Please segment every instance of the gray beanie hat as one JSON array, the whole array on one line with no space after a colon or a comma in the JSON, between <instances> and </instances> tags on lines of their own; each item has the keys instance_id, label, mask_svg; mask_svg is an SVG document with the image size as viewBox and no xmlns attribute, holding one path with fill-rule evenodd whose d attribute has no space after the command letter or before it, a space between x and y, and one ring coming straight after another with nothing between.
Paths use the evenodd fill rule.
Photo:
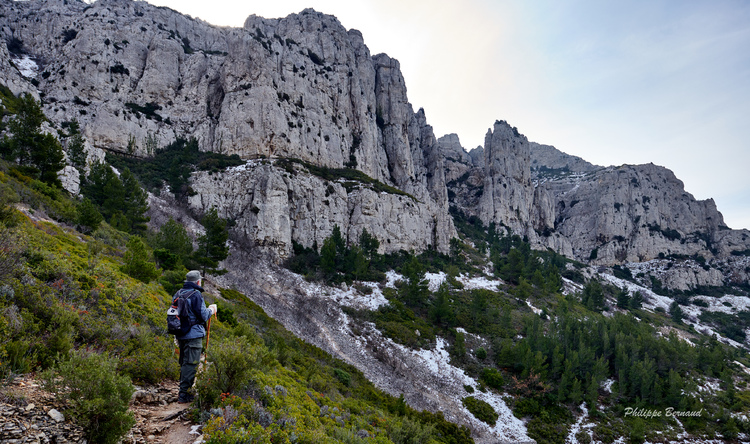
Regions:
<instances>
[{"instance_id":1,"label":"gray beanie hat","mask_svg":"<svg viewBox=\"0 0 750 444\"><path fill-rule=\"evenodd\" d=\"M193 282L197 282L197 281L202 279L200 272L200 271L196 270L192 270L187 273L186 277L186 281Z\"/></svg>"}]
</instances>

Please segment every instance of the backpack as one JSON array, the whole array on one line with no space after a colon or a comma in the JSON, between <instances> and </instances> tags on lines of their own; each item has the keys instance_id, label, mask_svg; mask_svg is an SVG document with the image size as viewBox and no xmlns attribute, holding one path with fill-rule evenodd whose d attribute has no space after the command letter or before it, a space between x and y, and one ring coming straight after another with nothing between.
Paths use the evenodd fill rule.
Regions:
<instances>
[{"instance_id":1,"label":"backpack","mask_svg":"<svg viewBox=\"0 0 750 444\"><path fill-rule=\"evenodd\" d=\"M173 298L172 304L167 311L167 329L168 333L178 336L183 336L187 334L195 323L190 323L190 315L192 312L190 305L190 298L198 290L194 290L188 295L186 297L182 291L178 291Z\"/></svg>"}]
</instances>

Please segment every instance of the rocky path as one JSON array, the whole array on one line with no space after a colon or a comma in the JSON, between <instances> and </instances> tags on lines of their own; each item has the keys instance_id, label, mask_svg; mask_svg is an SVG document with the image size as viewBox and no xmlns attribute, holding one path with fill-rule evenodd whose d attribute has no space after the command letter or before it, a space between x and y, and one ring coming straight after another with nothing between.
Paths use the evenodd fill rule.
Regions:
<instances>
[{"instance_id":1,"label":"rocky path","mask_svg":"<svg viewBox=\"0 0 750 444\"><path fill-rule=\"evenodd\" d=\"M0 444L48 444L85 443L84 431L63 414L64 406L58 404L50 393L45 392L33 377L25 376L14 380L4 387L0 387ZM203 442L203 438L198 425L192 423L187 417L188 405L176 403L177 386L175 382L170 381L151 387L141 387L135 392L130 408L136 419L136 424L122 440L123 444L190 444Z\"/></svg>"}]
</instances>

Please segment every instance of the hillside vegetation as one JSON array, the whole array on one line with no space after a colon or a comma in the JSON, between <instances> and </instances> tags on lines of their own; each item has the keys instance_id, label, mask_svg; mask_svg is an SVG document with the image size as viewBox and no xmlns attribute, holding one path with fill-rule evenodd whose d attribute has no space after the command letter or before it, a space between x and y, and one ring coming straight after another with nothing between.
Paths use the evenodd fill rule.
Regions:
<instances>
[{"instance_id":1,"label":"hillside vegetation","mask_svg":"<svg viewBox=\"0 0 750 444\"><path fill-rule=\"evenodd\" d=\"M133 415L127 411L134 383L153 383L178 377L179 371L172 337L166 334L165 315L174 289L181 284L188 266L212 270L226 255L227 223L210 211L201 219L207 233L197 239L197 252L183 227L172 220L155 232L147 230L145 192L127 168L115 176L107 164L94 164L82 187L85 198L73 199L54 182L48 183L32 162L19 166L17 151L3 150L6 160L0 161L0 333L5 340L0 346L0 376L7 382L15 375L40 371L46 387L68 404L67 412L86 428L90 442L117 442L133 424ZM217 295L206 295L207 302L219 304L219 315L211 324L210 366L198 377L197 400L193 405L193 419L206 424L205 431L209 442L367 442L472 443L468 430L445 421L442 416L413 410L400 398L390 396L375 388L359 371L295 337L239 292L222 288ZM2 146L14 143L16 133L9 133ZM132 163L135 171L148 171L147 167Z\"/></svg>"}]
</instances>

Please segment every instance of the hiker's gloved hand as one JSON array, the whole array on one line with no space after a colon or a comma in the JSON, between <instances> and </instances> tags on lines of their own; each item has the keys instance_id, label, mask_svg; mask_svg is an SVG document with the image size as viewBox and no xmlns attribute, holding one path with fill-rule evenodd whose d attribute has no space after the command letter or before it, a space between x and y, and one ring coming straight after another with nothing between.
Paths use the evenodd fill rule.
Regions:
<instances>
[{"instance_id":1,"label":"hiker's gloved hand","mask_svg":"<svg viewBox=\"0 0 750 444\"><path fill-rule=\"evenodd\" d=\"M218 308L216 304L211 304L210 306L209 304L208 310L211 311L211 315L215 315L217 313L218 309Z\"/></svg>"}]
</instances>

